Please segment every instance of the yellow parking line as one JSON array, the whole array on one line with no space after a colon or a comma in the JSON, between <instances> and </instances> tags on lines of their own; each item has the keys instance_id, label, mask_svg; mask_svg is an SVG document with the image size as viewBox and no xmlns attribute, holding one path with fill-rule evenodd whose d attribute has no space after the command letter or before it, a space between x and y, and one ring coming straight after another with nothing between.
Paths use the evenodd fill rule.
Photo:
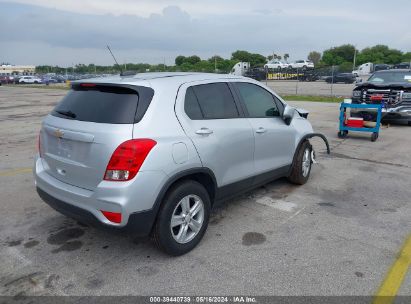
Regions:
<instances>
[{"instance_id":1,"label":"yellow parking line","mask_svg":"<svg viewBox=\"0 0 411 304\"><path fill-rule=\"evenodd\" d=\"M391 304L394 300L397 293L400 288L409 268L411 264L411 234L405 242L395 261L391 267L374 298L373 304Z\"/></svg>"},{"instance_id":2,"label":"yellow parking line","mask_svg":"<svg viewBox=\"0 0 411 304\"><path fill-rule=\"evenodd\" d=\"M3 171L0 171L0 176L11 176L19 174L32 172L32 168L18 168L20 169L15 169Z\"/></svg>"}]
</instances>

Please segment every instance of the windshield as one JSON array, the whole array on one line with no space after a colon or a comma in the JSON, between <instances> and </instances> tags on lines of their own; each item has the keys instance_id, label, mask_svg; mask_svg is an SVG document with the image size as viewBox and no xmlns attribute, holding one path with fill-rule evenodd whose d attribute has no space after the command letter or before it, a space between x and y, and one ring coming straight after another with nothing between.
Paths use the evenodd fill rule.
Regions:
<instances>
[{"instance_id":1,"label":"windshield","mask_svg":"<svg viewBox=\"0 0 411 304\"><path fill-rule=\"evenodd\" d=\"M380 84L387 83L410 83L411 85L411 71L407 72L390 72L376 73L371 76L368 81L368 82L375 83L382 83Z\"/></svg>"}]
</instances>

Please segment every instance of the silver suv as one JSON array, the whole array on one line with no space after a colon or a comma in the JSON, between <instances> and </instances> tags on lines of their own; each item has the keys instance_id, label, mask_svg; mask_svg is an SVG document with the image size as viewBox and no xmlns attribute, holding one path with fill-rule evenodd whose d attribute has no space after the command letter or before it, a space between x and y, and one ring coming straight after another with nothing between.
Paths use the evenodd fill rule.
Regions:
<instances>
[{"instance_id":1,"label":"silver suv","mask_svg":"<svg viewBox=\"0 0 411 304\"><path fill-rule=\"evenodd\" d=\"M287 177L293 183L304 184L309 178L313 156L312 147L307 139L320 134L313 133L312 126L306 118L307 113L290 107L277 95L259 82L243 77L213 74L189 73L147 73L125 77L103 78L73 83L70 91L43 121L39 137L39 152L35 160L34 172L37 191L43 200L58 211L80 221L129 231L136 236L151 235L160 248L172 255L181 255L191 250L199 243L207 228L211 208L217 203L280 177Z\"/></svg>"}]
</instances>

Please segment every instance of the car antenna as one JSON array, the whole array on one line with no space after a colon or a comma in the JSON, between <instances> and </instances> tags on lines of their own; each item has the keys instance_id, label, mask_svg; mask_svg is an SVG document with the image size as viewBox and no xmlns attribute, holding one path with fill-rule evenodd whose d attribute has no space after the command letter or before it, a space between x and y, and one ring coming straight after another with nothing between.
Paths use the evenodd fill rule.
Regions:
<instances>
[{"instance_id":1,"label":"car antenna","mask_svg":"<svg viewBox=\"0 0 411 304\"><path fill-rule=\"evenodd\" d=\"M123 71L121 67L121 65L119 65L114 55L109 46L110 45L107 45L107 49L108 49L115 62L120 69L120 76L129 76L134 75L137 73L133 71Z\"/></svg>"},{"instance_id":2,"label":"car antenna","mask_svg":"<svg viewBox=\"0 0 411 304\"><path fill-rule=\"evenodd\" d=\"M109 51L114 60L119 67L120 69L120 76L130 76L138 74L134 71L122 71L124 70L120 67L122 66L118 64L116 57L114 57L114 55L110 48L111 47L107 45L107 48Z\"/></svg>"},{"instance_id":3,"label":"car antenna","mask_svg":"<svg viewBox=\"0 0 411 304\"><path fill-rule=\"evenodd\" d=\"M122 74L122 70L121 67L118 63L116 59L109 46L108 44L107 47L107 48L109 51L114 60L117 65L118 67L119 65L120 71Z\"/></svg>"}]
</instances>

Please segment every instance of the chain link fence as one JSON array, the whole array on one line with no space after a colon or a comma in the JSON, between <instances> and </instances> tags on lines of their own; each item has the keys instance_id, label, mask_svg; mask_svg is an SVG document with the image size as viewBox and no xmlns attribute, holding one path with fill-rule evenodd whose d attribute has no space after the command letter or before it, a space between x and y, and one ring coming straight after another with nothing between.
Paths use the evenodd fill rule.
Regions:
<instances>
[{"instance_id":1,"label":"chain link fence","mask_svg":"<svg viewBox=\"0 0 411 304\"><path fill-rule=\"evenodd\" d=\"M367 77L357 77L350 72L343 71L339 70L337 66L329 66L318 68L285 68L281 69L257 68L253 68L245 75L263 82L281 95L296 95L319 96L346 97L350 97L353 89L357 83L364 81Z\"/></svg>"}]
</instances>

